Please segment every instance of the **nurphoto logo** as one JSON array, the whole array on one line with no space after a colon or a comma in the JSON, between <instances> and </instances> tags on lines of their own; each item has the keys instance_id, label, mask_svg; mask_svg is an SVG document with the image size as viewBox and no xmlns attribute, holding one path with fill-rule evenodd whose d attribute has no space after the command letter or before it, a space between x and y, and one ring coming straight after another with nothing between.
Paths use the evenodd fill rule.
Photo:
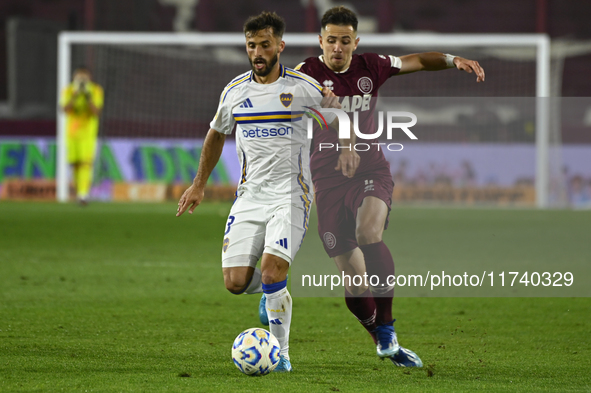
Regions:
<instances>
[{"instance_id":1,"label":"nurphoto logo","mask_svg":"<svg viewBox=\"0 0 591 393\"><path fill-rule=\"evenodd\" d=\"M381 136L385 128L386 134L386 138L390 141L393 137L393 131L397 129L401 130L412 140L417 140L416 135L409 129L413 126L417 124L417 116L411 112L393 111L386 111L385 116L383 111L378 111L378 129L372 133L362 133L359 129L359 114L357 111L353 112L353 119L352 123L346 112L340 109L332 108L327 108L315 109L311 107L305 107L309 116L307 120L307 135L308 139L312 139L313 135L313 120L316 120L321 129L329 127L323 114L332 113L336 115L338 119L339 125L338 135L340 139L351 139L351 123L353 126L353 130L358 139L365 140L372 140ZM403 145L399 143L371 143L359 142L357 143L343 146L338 144L328 143L319 143L319 150L335 149L339 150L352 148L357 151L368 151L372 145L377 145L378 151L384 147L391 151L399 151L403 149ZM406 122L400 122L399 118L406 118L411 120ZM384 127L384 118L386 118L386 127Z\"/></svg>"}]
</instances>

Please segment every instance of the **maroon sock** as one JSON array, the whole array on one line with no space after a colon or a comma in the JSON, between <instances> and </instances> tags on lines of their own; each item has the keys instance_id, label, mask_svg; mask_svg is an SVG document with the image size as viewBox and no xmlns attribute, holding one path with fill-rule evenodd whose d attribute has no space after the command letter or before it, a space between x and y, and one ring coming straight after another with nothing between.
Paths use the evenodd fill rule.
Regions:
<instances>
[{"instance_id":1,"label":"maroon sock","mask_svg":"<svg viewBox=\"0 0 591 393\"><path fill-rule=\"evenodd\" d=\"M381 240L381 242L359 246L364 255L368 277L374 275L380 278L380 283L384 283L384 287L372 288L372 292L376 306L376 324L379 325L389 323L393 320L392 313L392 302L394 294L394 287L387 288L387 281L389 276L394 276L395 272L393 259L389 249Z\"/></svg>"},{"instance_id":2,"label":"maroon sock","mask_svg":"<svg viewBox=\"0 0 591 393\"><path fill-rule=\"evenodd\" d=\"M345 289L345 301L348 308L370 334L374 342L377 343L374 331L376 327L376 305L370 290L369 289L357 296L354 296Z\"/></svg>"}]
</instances>

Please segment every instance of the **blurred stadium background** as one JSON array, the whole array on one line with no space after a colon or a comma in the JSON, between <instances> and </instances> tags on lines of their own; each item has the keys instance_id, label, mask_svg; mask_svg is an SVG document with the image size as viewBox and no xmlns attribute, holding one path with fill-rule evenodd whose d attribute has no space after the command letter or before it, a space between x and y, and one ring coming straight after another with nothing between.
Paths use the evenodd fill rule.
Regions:
<instances>
[{"instance_id":1,"label":"blurred stadium background","mask_svg":"<svg viewBox=\"0 0 591 393\"><path fill-rule=\"evenodd\" d=\"M382 97L512 97L502 109L498 101L479 101L472 111L457 110L466 104L459 101L449 107L441 107L441 100L422 107L423 111L456 111L449 122L426 124L419 132L420 143L403 155L390 154L391 170L398 185L394 199L403 202L534 206L535 202L535 120L531 105L519 104L518 97L536 97L535 53L529 48L376 48L363 43L363 34L428 32L473 34L492 33L514 34L545 33L551 37L550 97L570 97L553 103L551 143L555 148L549 158L552 192L551 207L591 207L591 132L591 76L591 26L585 16L591 14L590 2L546 0L512 1L415 1L383 0L372 2L354 0L346 3L360 15L361 52L370 51L399 55L416 51L439 50L479 60L487 72L487 83L476 87L471 77L458 73L422 73L392 79L381 90ZM63 31L115 32L240 32L245 18L264 9L276 11L286 19L288 33L318 32L321 13L338 2L313 0L235 2L227 0L4 0L0 5L0 199L55 199L56 153L56 121L58 34ZM101 140L91 197L96 200L132 200L159 201L176 199L193 177L197 167L201 142L216 108L219 94L228 81L249 67L240 42L233 46L72 45L71 67L83 64L94 70L95 80L106 89L105 106L101 120ZM230 199L237 175L233 146L230 142L213 178L210 199ZM286 50L282 63L292 67L308 56L320 54L318 47L290 47Z\"/></svg>"}]
</instances>

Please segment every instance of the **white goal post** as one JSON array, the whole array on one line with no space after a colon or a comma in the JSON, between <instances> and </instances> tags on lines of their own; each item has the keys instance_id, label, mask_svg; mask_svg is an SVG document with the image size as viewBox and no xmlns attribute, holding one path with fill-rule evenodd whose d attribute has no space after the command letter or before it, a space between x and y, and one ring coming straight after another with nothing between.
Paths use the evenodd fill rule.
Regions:
<instances>
[{"instance_id":1,"label":"white goal post","mask_svg":"<svg viewBox=\"0 0 591 393\"><path fill-rule=\"evenodd\" d=\"M535 49L535 97L542 98L550 96L550 38L544 34L437 34L425 33L409 34L362 34L363 47L414 47L446 52L446 48L497 47L511 48L530 47ZM141 45L164 46L170 45L203 46L239 46L244 45L244 36L240 33L146 33L88 32L63 32L59 35L58 54L58 94L70 82L72 69L72 45ZM549 181L550 177L549 158L550 133L549 106L547 99L538 99L536 104L535 129L536 162L535 177L536 203L538 208L549 208ZM68 172L66 147L65 113L58 107L57 112L57 157L56 184L58 201L63 202L68 201ZM285 34L284 39L288 48L299 47L318 47L318 34Z\"/></svg>"}]
</instances>

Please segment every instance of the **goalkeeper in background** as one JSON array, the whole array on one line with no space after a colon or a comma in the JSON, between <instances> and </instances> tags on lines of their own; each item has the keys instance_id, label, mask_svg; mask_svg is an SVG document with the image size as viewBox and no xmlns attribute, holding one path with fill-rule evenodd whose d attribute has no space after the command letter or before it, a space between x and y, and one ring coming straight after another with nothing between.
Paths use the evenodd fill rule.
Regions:
<instances>
[{"instance_id":1,"label":"goalkeeper in background","mask_svg":"<svg viewBox=\"0 0 591 393\"><path fill-rule=\"evenodd\" d=\"M92 181L92 173L97 141L99 122L99 115L103 106L104 94L101 86L93 82L90 70L84 67L78 67L74 72L72 82L61 93L60 105L66 113L66 132L68 161L72 167L78 202L83 206L87 204Z\"/></svg>"}]
</instances>

